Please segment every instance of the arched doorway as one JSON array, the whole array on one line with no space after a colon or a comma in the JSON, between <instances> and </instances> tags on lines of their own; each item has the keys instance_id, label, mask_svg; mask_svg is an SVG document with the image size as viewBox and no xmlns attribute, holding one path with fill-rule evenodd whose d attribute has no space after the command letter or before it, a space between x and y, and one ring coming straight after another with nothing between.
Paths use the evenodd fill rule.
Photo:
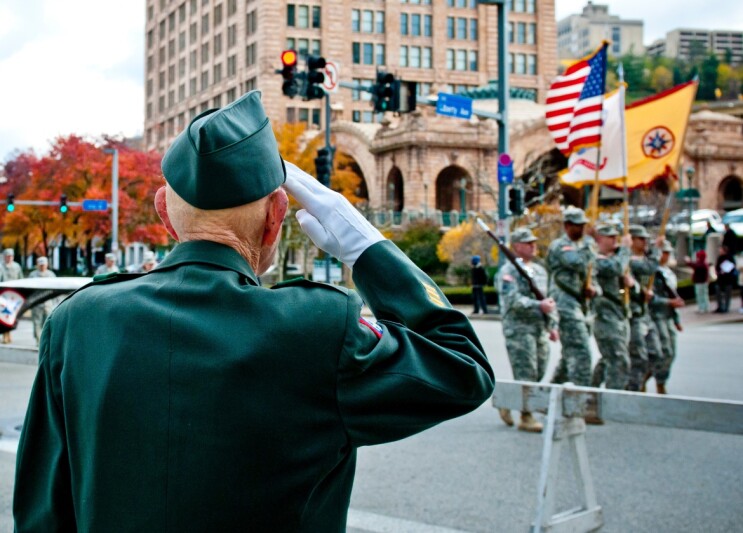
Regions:
<instances>
[{"instance_id":1,"label":"arched doorway","mask_svg":"<svg viewBox=\"0 0 743 533\"><path fill-rule=\"evenodd\" d=\"M404 185L402 173L399 168L395 166L390 171L387 177L386 186L385 207L395 212L399 212L403 210L404 206Z\"/></svg>"},{"instance_id":2,"label":"arched doorway","mask_svg":"<svg viewBox=\"0 0 743 533\"><path fill-rule=\"evenodd\" d=\"M444 212L455 210L462 212L472 210L474 205L473 183L472 179L465 169L453 165L443 169L436 178L436 197L435 201L436 209L440 210Z\"/></svg>"},{"instance_id":3,"label":"arched doorway","mask_svg":"<svg viewBox=\"0 0 743 533\"><path fill-rule=\"evenodd\" d=\"M357 161L351 156L344 152L339 152L337 174L334 178L335 183L345 188L344 192L351 201L358 206L368 205L369 201L369 193L366 180L362 170Z\"/></svg>"},{"instance_id":4,"label":"arched doorway","mask_svg":"<svg viewBox=\"0 0 743 533\"><path fill-rule=\"evenodd\" d=\"M743 183L740 177L732 175L726 177L722 180L718 189L718 205L721 210L728 211L743 208Z\"/></svg>"}]
</instances>

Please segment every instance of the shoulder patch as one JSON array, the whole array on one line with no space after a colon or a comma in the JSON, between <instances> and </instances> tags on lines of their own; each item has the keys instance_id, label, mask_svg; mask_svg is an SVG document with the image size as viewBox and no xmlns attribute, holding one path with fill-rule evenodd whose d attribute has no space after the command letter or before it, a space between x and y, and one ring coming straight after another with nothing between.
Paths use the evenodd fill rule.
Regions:
<instances>
[{"instance_id":1,"label":"shoulder patch","mask_svg":"<svg viewBox=\"0 0 743 533\"><path fill-rule=\"evenodd\" d=\"M574 250L574 247L570 245L565 245L561 247L562 252L563 251L570 251Z\"/></svg>"},{"instance_id":2,"label":"shoulder patch","mask_svg":"<svg viewBox=\"0 0 743 533\"><path fill-rule=\"evenodd\" d=\"M509 274L505 274L501 277L504 282L508 282L510 283L515 281L515 279Z\"/></svg>"},{"instance_id":3,"label":"shoulder patch","mask_svg":"<svg viewBox=\"0 0 743 533\"><path fill-rule=\"evenodd\" d=\"M369 321L362 317L359 317L359 324L365 326L371 330L378 339L382 338L384 331L382 327L375 323Z\"/></svg>"},{"instance_id":4,"label":"shoulder patch","mask_svg":"<svg viewBox=\"0 0 743 533\"><path fill-rule=\"evenodd\" d=\"M322 288L325 289L335 290L347 296L349 292L347 288L321 282L316 282L302 277L298 277L274 284L271 288L272 290L290 287Z\"/></svg>"}]
</instances>

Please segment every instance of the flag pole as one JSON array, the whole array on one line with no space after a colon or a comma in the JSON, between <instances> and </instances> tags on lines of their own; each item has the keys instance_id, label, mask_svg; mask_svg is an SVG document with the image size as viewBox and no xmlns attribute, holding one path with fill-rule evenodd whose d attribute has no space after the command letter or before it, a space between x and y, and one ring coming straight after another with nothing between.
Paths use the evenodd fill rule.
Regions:
<instances>
[{"instance_id":1,"label":"flag pole","mask_svg":"<svg viewBox=\"0 0 743 533\"><path fill-rule=\"evenodd\" d=\"M628 180L627 155L626 142L625 107L625 94L626 84L624 80L624 73L623 64L620 62L618 66L619 90L621 117L621 135L622 149L621 153L623 169L623 236L629 235L629 203ZM630 295L629 288L623 279L623 290L622 295L625 308L628 309L630 304ZM629 261L624 271L625 276L629 275L630 271Z\"/></svg>"},{"instance_id":2,"label":"flag pole","mask_svg":"<svg viewBox=\"0 0 743 533\"><path fill-rule=\"evenodd\" d=\"M590 215L589 217L591 226L595 226L596 221L598 218L598 210L600 187L600 172L602 139L600 139L597 148L595 174L590 206ZM602 110L606 91L605 82L606 72L604 69L604 88L601 95L601 100ZM605 40L603 45L606 49L609 43ZM603 115L602 117L602 128L603 126Z\"/></svg>"}]
</instances>

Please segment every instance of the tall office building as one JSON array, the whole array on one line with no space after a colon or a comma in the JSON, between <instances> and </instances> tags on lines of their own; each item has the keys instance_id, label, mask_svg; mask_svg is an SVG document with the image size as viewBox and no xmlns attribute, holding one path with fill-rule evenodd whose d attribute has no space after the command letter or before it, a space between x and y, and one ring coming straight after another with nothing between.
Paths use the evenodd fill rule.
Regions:
<instances>
[{"instance_id":1,"label":"tall office building","mask_svg":"<svg viewBox=\"0 0 743 533\"><path fill-rule=\"evenodd\" d=\"M644 54L643 35L643 20L628 20L609 14L609 5L594 4L590 0L580 14L573 14L557 22L558 58L563 59L579 58L588 54L599 46L604 39L611 42L609 53L616 56L632 53L636 55Z\"/></svg>"},{"instance_id":2,"label":"tall office building","mask_svg":"<svg viewBox=\"0 0 743 533\"><path fill-rule=\"evenodd\" d=\"M743 31L721 30L709 30L682 28L673 30L667 33L665 39L659 39L648 47L648 54L654 56L662 56L679 59L687 60L691 59L692 55L703 56L711 52L715 53L722 61L729 61L734 65L740 65L743 61Z\"/></svg>"},{"instance_id":3,"label":"tall office building","mask_svg":"<svg viewBox=\"0 0 743 533\"><path fill-rule=\"evenodd\" d=\"M198 112L225 105L250 89L261 89L268 116L275 122L300 121L324 127L321 101L303 101L282 96L282 77L275 72L281 67L280 57L283 49L296 49L300 56L300 71L307 55L319 55L340 65L340 80L372 84L377 70L388 71L405 80L417 81L419 93L462 91L484 85L497 78L497 9L471 0L311 0L291 2L279 0L146 0L145 146L163 151ZM510 85L531 94L540 102L556 73L554 0L511 0L508 13ZM373 123L381 119L372 110L367 93L342 89L331 96L336 119Z\"/></svg>"}]
</instances>

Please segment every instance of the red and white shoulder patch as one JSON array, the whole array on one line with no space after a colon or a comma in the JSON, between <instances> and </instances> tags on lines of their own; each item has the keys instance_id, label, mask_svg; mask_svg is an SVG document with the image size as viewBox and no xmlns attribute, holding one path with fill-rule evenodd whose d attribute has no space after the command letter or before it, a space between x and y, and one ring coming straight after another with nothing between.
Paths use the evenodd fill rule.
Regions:
<instances>
[{"instance_id":1,"label":"red and white shoulder patch","mask_svg":"<svg viewBox=\"0 0 743 533\"><path fill-rule=\"evenodd\" d=\"M515 279L509 274L504 274L502 278L504 282L508 282L511 283L515 281Z\"/></svg>"},{"instance_id":2,"label":"red and white shoulder patch","mask_svg":"<svg viewBox=\"0 0 743 533\"><path fill-rule=\"evenodd\" d=\"M383 328L377 324L369 321L362 317L359 317L359 323L364 326L365 326L371 330L378 339L381 339L383 335Z\"/></svg>"}]
</instances>

